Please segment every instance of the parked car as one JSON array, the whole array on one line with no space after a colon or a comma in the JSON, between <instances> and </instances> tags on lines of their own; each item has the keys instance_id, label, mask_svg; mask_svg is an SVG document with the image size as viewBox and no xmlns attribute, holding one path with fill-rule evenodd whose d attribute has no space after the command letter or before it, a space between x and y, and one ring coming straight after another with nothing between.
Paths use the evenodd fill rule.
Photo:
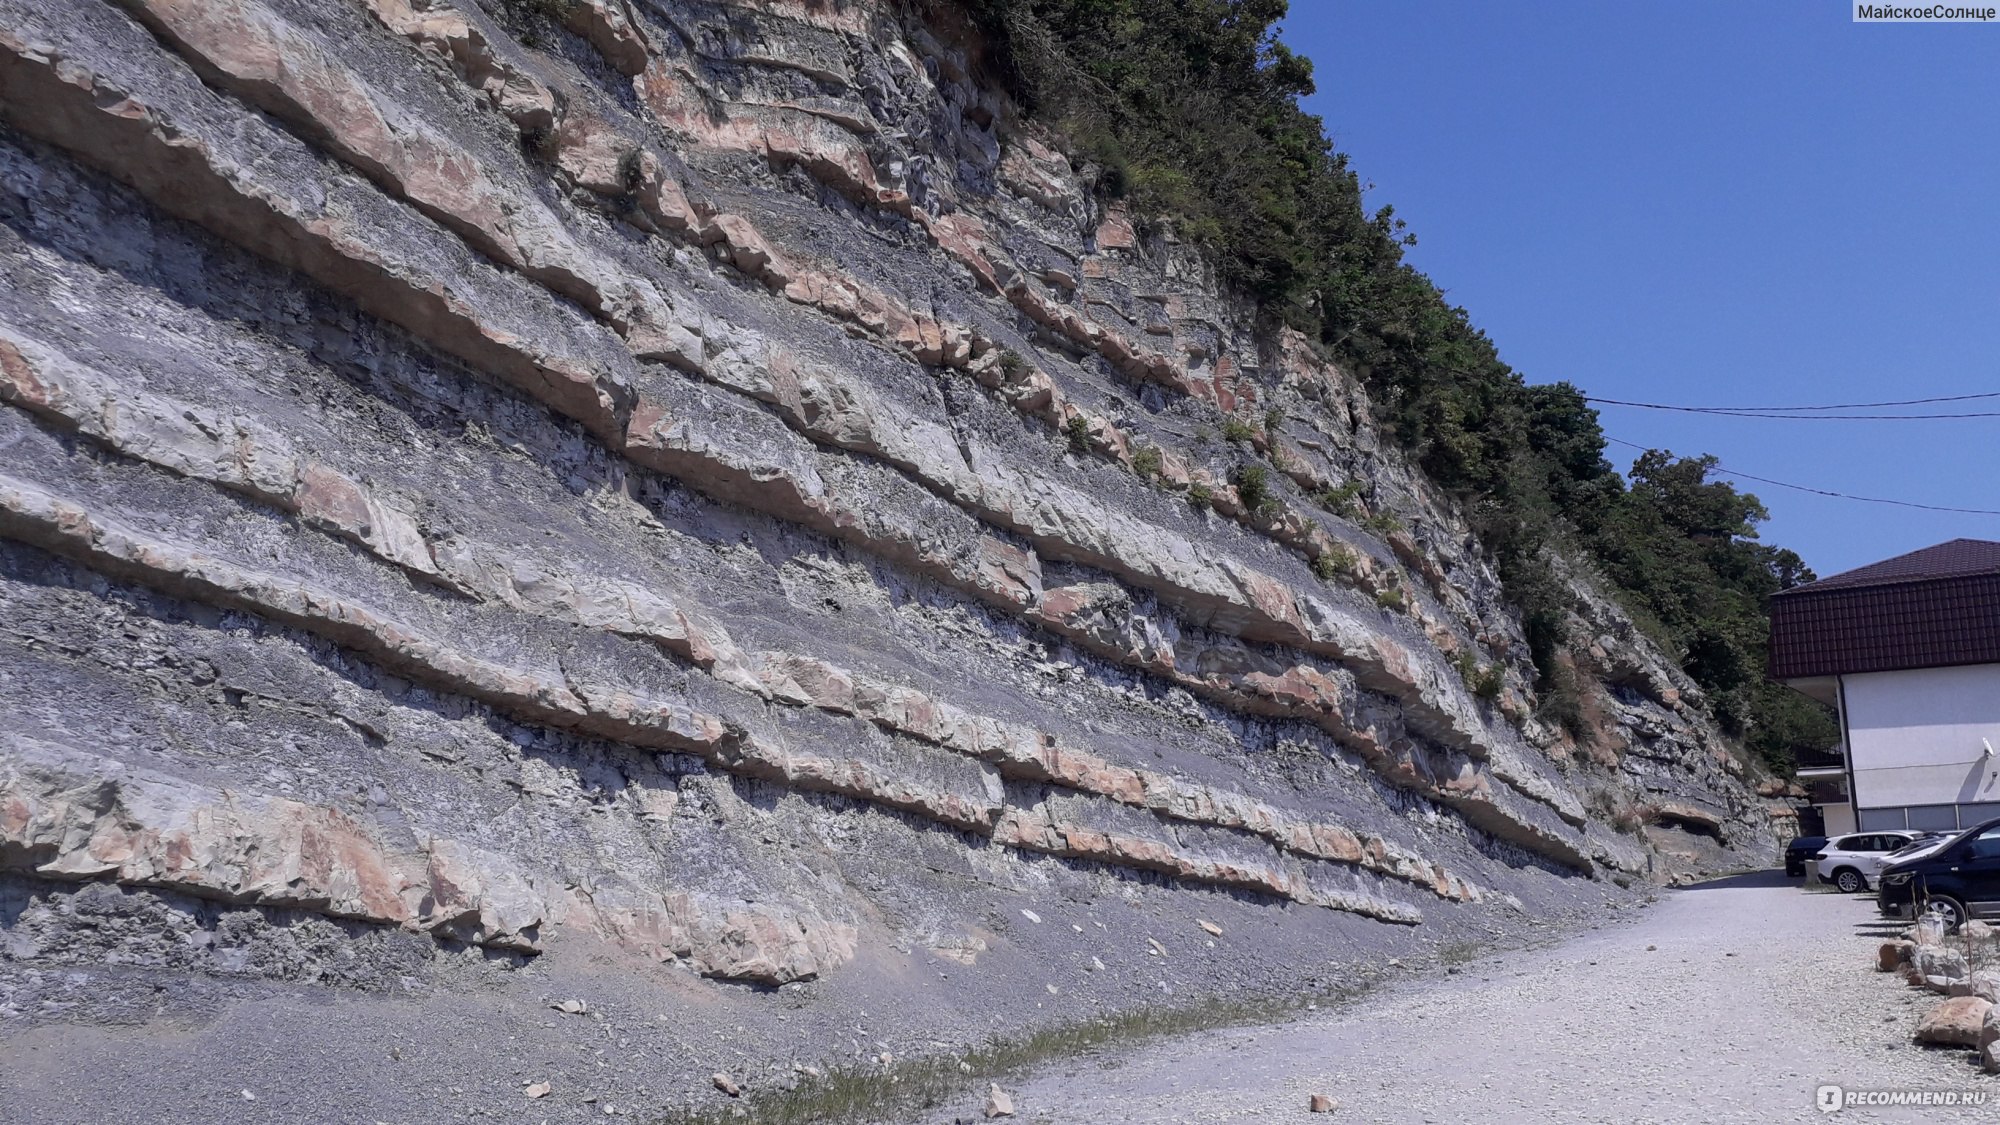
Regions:
<instances>
[{"instance_id":1,"label":"parked car","mask_svg":"<svg viewBox=\"0 0 2000 1125\"><path fill-rule=\"evenodd\" d=\"M1926 853L1885 866L1878 879L1878 906L1885 915L1912 918L1919 909L1940 912L1953 928L1970 918L2000 918L2000 819L1993 819L1948 838Z\"/></svg>"},{"instance_id":2,"label":"parked car","mask_svg":"<svg viewBox=\"0 0 2000 1125\"><path fill-rule=\"evenodd\" d=\"M1804 875L1813 855L1821 849L1829 840L1824 836L1801 836L1792 839L1785 847L1783 859L1785 875L1795 877Z\"/></svg>"},{"instance_id":3,"label":"parked car","mask_svg":"<svg viewBox=\"0 0 2000 1125\"><path fill-rule=\"evenodd\" d=\"M1891 854L1927 836L1924 832L1896 830L1854 833L1833 838L1813 856L1820 879L1835 885L1842 893L1854 893L1868 889L1871 880L1886 866L1885 860Z\"/></svg>"}]
</instances>

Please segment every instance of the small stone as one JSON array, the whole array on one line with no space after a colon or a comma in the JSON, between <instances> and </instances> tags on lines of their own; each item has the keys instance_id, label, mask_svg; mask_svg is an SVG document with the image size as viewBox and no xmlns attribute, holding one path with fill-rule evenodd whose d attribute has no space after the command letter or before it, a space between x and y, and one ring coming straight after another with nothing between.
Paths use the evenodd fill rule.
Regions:
<instances>
[{"instance_id":1,"label":"small stone","mask_svg":"<svg viewBox=\"0 0 2000 1125\"><path fill-rule=\"evenodd\" d=\"M1023 908L1019 911L1025 918L1034 923L1040 924L1043 920L1040 915L1029 909Z\"/></svg>"},{"instance_id":2,"label":"small stone","mask_svg":"<svg viewBox=\"0 0 2000 1125\"><path fill-rule=\"evenodd\" d=\"M996 1083L990 1084L984 1112L985 1117L989 1119L1014 1116L1015 1110L1010 1096Z\"/></svg>"},{"instance_id":3,"label":"small stone","mask_svg":"<svg viewBox=\"0 0 2000 1125\"><path fill-rule=\"evenodd\" d=\"M551 1004L553 1009L569 1014L584 1014L587 1010L587 1005L581 1000L569 999Z\"/></svg>"},{"instance_id":4,"label":"small stone","mask_svg":"<svg viewBox=\"0 0 2000 1125\"><path fill-rule=\"evenodd\" d=\"M1326 1094L1315 1093L1310 1096L1309 1103L1309 1111L1316 1114L1333 1112L1339 1105L1337 1100Z\"/></svg>"},{"instance_id":5,"label":"small stone","mask_svg":"<svg viewBox=\"0 0 2000 1125\"><path fill-rule=\"evenodd\" d=\"M551 1083L547 1081L542 1081L525 1086L523 1092L528 1099L539 1099L549 1094L552 1088Z\"/></svg>"},{"instance_id":6,"label":"small stone","mask_svg":"<svg viewBox=\"0 0 2000 1125\"><path fill-rule=\"evenodd\" d=\"M741 1087L728 1073L718 1072L711 1076L711 1081L715 1088L730 1097L734 1098L741 1095Z\"/></svg>"},{"instance_id":7,"label":"small stone","mask_svg":"<svg viewBox=\"0 0 2000 1125\"><path fill-rule=\"evenodd\" d=\"M1149 954L1156 956L1164 957L1168 954L1165 946L1155 939L1149 937L1147 940L1149 947Z\"/></svg>"},{"instance_id":8,"label":"small stone","mask_svg":"<svg viewBox=\"0 0 2000 1125\"><path fill-rule=\"evenodd\" d=\"M1646 951L1656 951L1658 946L1650 944L1646 947Z\"/></svg>"},{"instance_id":9,"label":"small stone","mask_svg":"<svg viewBox=\"0 0 2000 1125\"><path fill-rule=\"evenodd\" d=\"M1093 956L1087 966L1088 971L1095 972L1104 971L1105 966L1099 957Z\"/></svg>"},{"instance_id":10,"label":"small stone","mask_svg":"<svg viewBox=\"0 0 2000 1125\"><path fill-rule=\"evenodd\" d=\"M1197 925L1204 931L1212 936L1221 936L1224 931L1219 925L1202 919L1196 919Z\"/></svg>"},{"instance_id":11,"label":"small stone","mask_svg":"<svg viewBox=\"0 0 2000 1125\"><path fill-rule=\"evenodd\" d=\"M257 1101L257 1095L247 1088L240 1091L240 1096L247 1102L253 1102Z\"/></svg>"}]
</instances>

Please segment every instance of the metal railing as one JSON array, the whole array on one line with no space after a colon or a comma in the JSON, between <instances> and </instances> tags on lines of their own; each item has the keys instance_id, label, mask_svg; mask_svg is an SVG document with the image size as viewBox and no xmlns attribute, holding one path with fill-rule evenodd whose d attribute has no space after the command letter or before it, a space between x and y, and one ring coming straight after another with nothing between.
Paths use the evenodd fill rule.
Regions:
<instances>
[{"instance_id":1,"label":"metal railing","mask_svg":"<svg viewBox=\"0 0 2000 1125\"><path fill-rule=\"evenodd\" d=\"M1845 754L1839 749L1815 749L1799 748L1793 751L1797 769L1844 769L1846 765Z\"/></svg>"}]
</instances>

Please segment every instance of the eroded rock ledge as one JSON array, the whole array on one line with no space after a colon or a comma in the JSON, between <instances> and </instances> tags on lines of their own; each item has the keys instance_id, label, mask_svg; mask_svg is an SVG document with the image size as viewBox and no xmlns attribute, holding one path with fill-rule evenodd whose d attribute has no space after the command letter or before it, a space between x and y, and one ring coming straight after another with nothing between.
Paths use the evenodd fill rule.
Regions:
<instances>
[{"instance_id":1,"label":"eroded rock ledge","mask_svg":"<svg viewBox=\"0 0 2000 1125\"><path fill-rule=\"evenodd\" d=\"M763 987L905 977L924 956L1021 983L1004 919L1058 887L1068 901L1221 906L1270 926L1269 945L1322 962L1402 942L1495 933L1600 876L1628 881L1768 847L1766 817L1688 681L1580 579L1575 624L1609 720L1586 745L1537 721L1523 636L1466 522L1375 434L1365 393L1293 336L1263 337L1188 250L1095 201L1059 151L974 80L964 52L893 4L217 0L0 0L0 479L0 582L19 619L1 626L0 872L52 885L97 884L324 918L523 962L585 948ZM1271 506L1231 486L1233 461L1268 464ZM1643 833L1611 824L1638 807L1655 811Z\"/></svg>"}]
</instances>

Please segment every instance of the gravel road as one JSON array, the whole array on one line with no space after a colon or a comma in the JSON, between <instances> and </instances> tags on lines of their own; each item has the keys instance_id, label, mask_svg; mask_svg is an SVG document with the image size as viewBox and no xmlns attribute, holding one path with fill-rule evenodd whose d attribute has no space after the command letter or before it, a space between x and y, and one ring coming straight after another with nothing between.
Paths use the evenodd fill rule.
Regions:
<instances>
[{"instance_id":1,"label":"gravel road","mask_svg":"<svg viewBox=\"0 0 2000 1125\"><path fill-rule=\"evenodd\" d=\"M1856 1089L1925 1089L1985 1092L1989 1104L1980 1108L1846 1108L1837 1120L1993 1121L2000 1113L2000 1077L1983 1075L1971 1053L1913 1046L1911 1030L1937 1000L1872 969L1874 947L1890 932L1867 898L1805 892L1776 873L1758 873L1665 893L1651 909L1559 945L1474 961L1453 974L1406 981L1342 1008L1282 1026L1216 1031L1153 1044L1129 1053L1075 1060L1016 1084L1012 1092L1021 1120L1035 1123L1343 1121L1765 1122L1820 1119L1815 1092L1824 1083ZM1307 1114L1308 1097L1318 1091L1340 1102L1331 1117Z\"/></svg>"}]
</instances>

